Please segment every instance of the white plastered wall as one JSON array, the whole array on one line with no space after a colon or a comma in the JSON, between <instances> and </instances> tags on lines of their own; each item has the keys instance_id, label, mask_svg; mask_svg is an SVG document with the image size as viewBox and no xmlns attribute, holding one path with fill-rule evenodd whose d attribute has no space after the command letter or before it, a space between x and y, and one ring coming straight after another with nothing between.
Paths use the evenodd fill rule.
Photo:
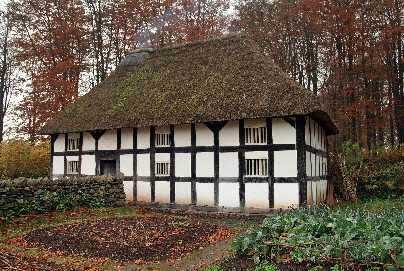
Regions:
<instances>
[{"instance_id":1,"label":"white plastered wall","mask_svg":"<svg viewBox=\"0 0 404 271\"><path fill-rule=\"evenodd\" d=\"M219 145L222 146L238 146L239 144L239 121L230 121L220 130L219 135Z\"/></svg>"},{"instance_id":2,"label":"white plastered wall","mask_svg":"<svg viewBox=\"0 0 404 271\"><path fill-rule=\"evenodd\" d=\"M238 153L236 152L229 152L225 153L220 153L219 156L219 178L224 177L238 177Z\"/></svg>"},{"instance_id":3,"label":"white plastered wall","mask_svg":"<svg viewBox=\"0 0 404 271\"><path fill-rule=\"evenodd\" d=\"M137 200L139 201L150 202L151 200L151 189L150 182L144 181L138 181L137 184Z\"/></svg>"},{"instance_id":4,"label":"white plastered wall","mask_svg":"<svg viewBox=\"0 0 404 271\"><path fill-rule=\"evenodd\" d=\"M176 182L175 187L175 202L179 204L191 204L191 183L189 182Z\"/></svg>"},{"instance_id":5,"label":"white plastered wall","mask_svg":"<svg viewBox=\"0 0 404 271\"><path fill-rule=\"evenodd\" d=\"M95 150L95 141L91 134L88 132L84 132L83 135L83 143L82 150L84 151Z\"/></svg>"},{"instance_id":6,"label":"white plastered wall","mask_svg":"<svg viewBox=\"0 0 404 271\"><path fill-rule=\"evenodd\" d=\"M212 183L196 183L197 199L197 205L204 205L213 206L214 204L214 184Z\"/></svg>"},{"instance_id":7,"label":"white plastered wall","mask_svg":"<svg viewBox=\"0 0 404 271\"><path fill-rule=\"evenodd\" d=\"M237 183L219 183L219 206L232 207L239 207L239 202L240 204L239 197L239 184Z\"/></svg>"},{"instance_id":8,"label":"white plastered wall","mask_svg":"<svg viewBox=\"0 0 404 271\"><path fill-rule=\"evenodd\" d=\"M126 195L126 200L131 201L133 201L133 181L123 181L124 187L124 191Z\"/></svg>"},{"instance_id":9,"label":"white plastered wall","mask_svg":"<svg viewBox=\"0 0 404 271\"><path fill-rule=\"evenodd\" d=\"M101 137L98 142L98 149L101 150L116 150L117 148L117 130L107 130Z\"/></svg>"},{"instance_id":10,"label":"white plastered wall","mask_svg":"<svg viewBox=\"0 0 404 271\"><path fill-rule=\"evenodd\" d=\"M246 183L245 186L245 207L248 208L268 208L269 206L269 192L268 183Z\"/></svg>"},{"instance_id":11,"label":"white plastered wall","mask_svg":"<svg viewBox=\"0 0 404 271\"><path fill-rule=\"evenodd\" d=\"M274 186L274 208L295 208L299 206L299 184L297 183L275 183Z\"/></svg>"},{"instance_id":12,"label":"white plastered wall","mask_svg":"<svg viewBox=\"0 0 404 271\"><path fill-rule=\"evenodd\" d=\"M214 141L213 132L207 127L203 124L201 123L197 123L196 126L196 145L199 146L212 146L214 145Z\"/></svg>"},{"instance_id":13,"label":"white plastered wall","mask_svg":"<svg viewBox=\"0 0 404 271\"><path fill-rule=\"evenodd\" d=\"M54 156L53 159L53 169L52 174L64 174L64 156Z\"/></svg>"},{"instance_id":14,"label":"white plastered wall","mask_svg":"<svg viewBox=\"0 0 404 271\"><path fill-rule=\"evenodd\" d=\"M145 149L150 148L150 128L148 127L142 127L137 129L137 145L138 149Z\"/></svg>"},{"instance_id":15,"label":"white plastered wall","mask_svg":"<svg viewBox=\"0 0 404 271\"><path fill-rule=\"evenodd\" d=\"M125 129L121 129L121 149L133 149L133 129L129 128L123 128Z\"/></svg>"},{"instance_id":16,"label":"white plastered wall","mask_svg":"<svg viewBox=\"0 0 404 271\"><path fill-rule=\"evenodd\" d=\"M166 203L170 203L170 182L168 181L156 181L155 184L155 201L157 202Z\"/></svg>"},{"instance_id":17,"label":"white plastered wall","mask_svg":"<svg viewBox=\"0 0 404 271\"><path fill-rule=\"evenodd\" d=\"M150 154L138 154L137 157L137 172L138 176L150 176Z\"/></svg>"},{"instance_id":18,"label":"white plastered wall","mask_svg":"<svg viewBox=\"0 0 404 271\"><path fill-rule=\"evenodd\" d=\"M178 177L191 177L191 154L189 153L176 153L175 156L175 176Z\"/></svg>"},{"instance_id":19,"label":"white plastered wall","mask_svg":"<svg viewBox=\"0 0 404 271\"><path fill-rule=\"evenodd\" d=\"M296 129L293 127L283 119L281 118L273 118L272 121L272 133L273 143L276 144L296 144ZM295 120L295 117L290 119Z\"/></svg>"},{"instance_id":20,"label":"white plastered wall","mask_svg":"<svg viewBox=\"0 0 404 271\"><path fill-rule=\"evenodd\" d=\"M191 125L187 124L189 125L175 125L174 128L174 138L175 146L178 147L186 147L191 146Z\"/></svg>"},{"instance_id":21,"label":"white plastered wall","mask_svg":"<svg viewBox=\"0 0 404 271\"><path fill-rule=\"evenodd\" d=\"M54 143L54 151L57 152L64 152L65 150L65 134L59 134L59 136L58 137Z\"/></svg>"},{"instance_id":22,"label":"white plastered wall","mask_svg":"<svg viewBox=\"0 0 404 271\"><path fill-rule=\"evenodd\" d=\"M123 176L133 176L133 154L123 154L125 155L120 155L120 169L119 171L125 175Z\"/></svg>"},{"instance_id":23,"label":"white plastered wall","mask_svg":"<svg viewBox=\"0 0 404 271\"><path fill-rule=\"evenodd\" d=\"M297 151L295 150L287 150L285 151L275 151L274 154L274 177L297 177Z\"/></svg>"},{"instance_id":24,"label":"white plastered wall","mask_svg":"<svg viewBox=\"0 0 404 271\"><path fill-rule=\"evenodd\" d=\"M196 177L214 177L214 153L212 152L201 152L196 154Z\"/></svg>"},{"instance_id":25,"label":"white plastered wall","mask_svg":"<svg viewBox=\"0 0 404 271\"><path fill-rule=\"evenodd\" d=\"M95 155L82 155L82 161L81 170L81 174L86 175L96 175L95 168L96 167L95 162Z\"/></svg>"}]
</instances>

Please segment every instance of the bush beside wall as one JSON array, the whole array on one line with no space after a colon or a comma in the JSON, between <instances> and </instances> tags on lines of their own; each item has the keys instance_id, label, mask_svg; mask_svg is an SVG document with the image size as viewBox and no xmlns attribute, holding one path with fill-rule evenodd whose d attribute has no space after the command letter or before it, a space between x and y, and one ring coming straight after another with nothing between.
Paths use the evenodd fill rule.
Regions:
<instances>
[{"instance_id":1,"label":"bush beside wall","mask_svg":"<svg viewBox=\"0 0 404 271\"><path fill-rule=\"evenodd\" d=\"M54 180L46 178L31 179L27 178L20 178L12 180L6 180L0 181L0 207L1 211L11 211L16 214L27 213L44 213L56 210L63 211L67 209L71 209L88 206L88 207L115 206L122 206L126 204L123 186L123 179L116 177L95 176L91 177L63 178Z\"/></svg>"}]
</instances>

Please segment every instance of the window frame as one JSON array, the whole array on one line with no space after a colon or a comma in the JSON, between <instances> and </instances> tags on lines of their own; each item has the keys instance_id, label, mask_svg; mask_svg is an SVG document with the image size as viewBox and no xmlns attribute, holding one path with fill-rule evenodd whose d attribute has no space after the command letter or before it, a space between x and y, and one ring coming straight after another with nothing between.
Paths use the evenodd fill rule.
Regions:
<instances>
[{"instance_id":1,"label":"window frame","mask_svg":"<svg viewBox=\"0 0 404 271\"><path fill-rule=\"evenodd\" d=\"M159 162L155 162L155 176L160 177L165 177L170 176L170 162L164 161L157 161Z\"/></svg>"},{"instance_id":2,"label":"window frame","mask_svg":"<svg viewBox=\"0 0 404 271\"><path fill-rule=\"evenodd\" d=\"M171 134L166 132L161 132L159 133L155 133L155 147L170 147L171 145ZM164 143L166 144L161 144Z\"/></svg>"},{"instance_id":3,"label":"window frame","mask_svg":"<svg viewBox=\"0 0 404 271\"><path fill-rule=\"evenodd\" d=\"M66 173L69 174L77 174L79 173L80 161L73 160L71 161L67 161L67 166ZM72 171L75 170L77 171Z\"/></svg>"},{"instance_id":4,"label":"window frame","mask_svg":"<svg viewBox=\"0 0 404 271\"><path fill-rule=\"evenodd\" d=\"M80 136L78 135L69 135L68 138L67 147L67 151L79 151L80 149Z\"/></svg>"},{"instance_id":5,"label":"window frame","mask_svg":"<svg viewBox=\"0 0 404 271\"><path fill-rule=\"evenodd\" d=\"M268 141L267 139L268 137L268 131L267 126L245 126L244 129L245 145L266 145ZM256 132L253 131L257 130L256 131Z\"/></svg>"},{"instance_id":6,"label":"window frame","mask_svg":"<svg viewBox=\"0 0 404 271\"><path fill-rule=\"evenodd\" d=\"M245 161L245 177L268 177L269 175L268 158L246 158Z\"/></svg>"}]
</instances>

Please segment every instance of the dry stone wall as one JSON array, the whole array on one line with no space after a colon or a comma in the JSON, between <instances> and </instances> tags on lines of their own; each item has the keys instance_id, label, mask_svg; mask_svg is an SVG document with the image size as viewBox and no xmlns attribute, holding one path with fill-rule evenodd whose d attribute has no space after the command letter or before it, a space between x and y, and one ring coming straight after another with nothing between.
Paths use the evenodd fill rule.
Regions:
<instances>
[{"instance_id":1,"label":"dry stone wall","mask_svg":"<svg viewBox=\"0 0 404 271\"><path fill-rule=\"evenodd\" d=\"M70 194L83 195L93 198L101 197L105 199L108 205L117 206L122 206L126 204L124 188L123 187L123 179L118 177L93 176L95 177L59 178L59 179L51 180L47 178L32 179L26 178L20 178L12 180L6 180L0 181L0 206L4 208L9 208L18 200L23 200L27 202L31 202L40 200L40 197L46 192L56 195Z\"/></svg>"}]
</instances>

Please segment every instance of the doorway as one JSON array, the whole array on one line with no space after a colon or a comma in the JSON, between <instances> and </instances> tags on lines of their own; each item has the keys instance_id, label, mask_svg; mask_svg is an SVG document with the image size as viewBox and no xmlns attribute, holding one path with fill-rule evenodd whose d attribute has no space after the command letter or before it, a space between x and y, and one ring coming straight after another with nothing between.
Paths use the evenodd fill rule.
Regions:
<instances>
[{"instance_id":1,"label":"doorway","mask_svg":"<svg viewBox=\"0 0 404 271\"><path fill-rule=\"evenodd\" d=\"M100 175L107 175L116 176L116 160L100 160Z\"/></svg>"}]
</instances>

